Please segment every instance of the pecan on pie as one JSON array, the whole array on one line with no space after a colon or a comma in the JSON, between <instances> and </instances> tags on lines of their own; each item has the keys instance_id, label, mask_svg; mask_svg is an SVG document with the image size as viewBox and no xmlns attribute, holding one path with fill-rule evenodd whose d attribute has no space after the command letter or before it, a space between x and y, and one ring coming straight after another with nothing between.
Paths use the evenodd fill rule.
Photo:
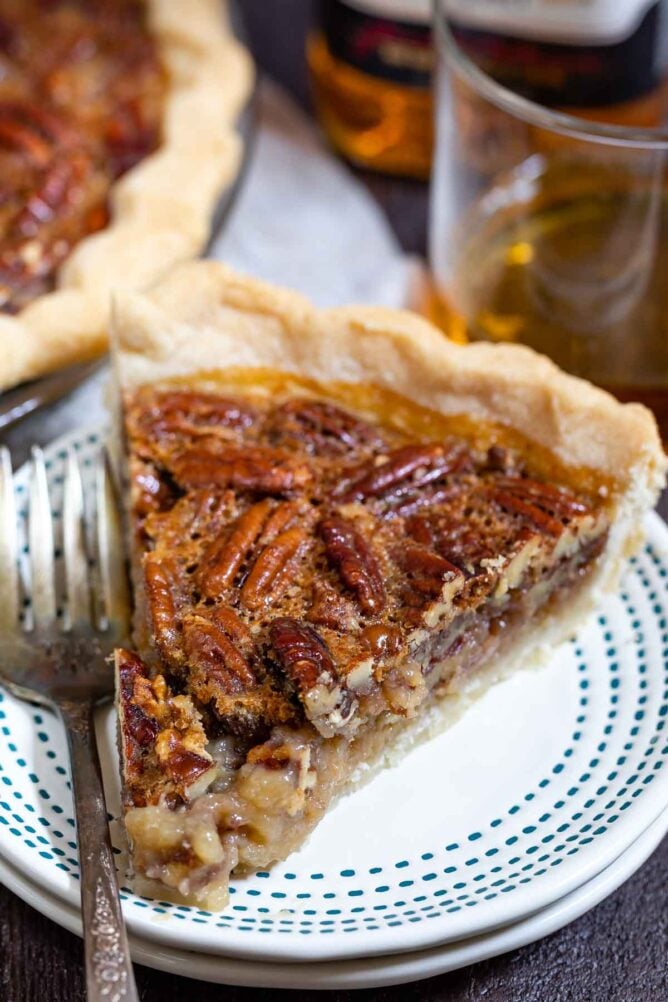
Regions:
<instances>
[{"instance_id":1,"label":"pecan on pie","mask_svg":"<svg viewBox=\"0 0 668 1002\"><path fill-rule=\"evenodd\" d=\"M0 0L0 389L102 351L106 341L109 288L138 288L160 276L171 264L196 255L206 242L217 197L236 174L240 144L233 125L251 81L250 61L225 24L225 6L218 0L189 0L188 4L165 0Z\"/></svg>"},{"instance_id":2,"label":"pecan on pie","mask_svg":"<svg viewBox=\"0 0 668 1002\"><path fill-rule=\"evenodd\" d=\"M182 267L149 293L120 296L115 317L125 471L130 480L128 522L136 605L134 651L116 651L125 822L137 877L146 890L213 908L225 905L230 871L265 866L296 849L339 795L443 724L472 694L570 635L601 589L615 585L623 561L642 536L642 518L663 483L665 464L653 420L641 406L623 405L524 348L491 345L455 346L413 315L363 307L318 312L298 296L240 277L218 264L204 262Z\"/></svg>"}]
</instances>

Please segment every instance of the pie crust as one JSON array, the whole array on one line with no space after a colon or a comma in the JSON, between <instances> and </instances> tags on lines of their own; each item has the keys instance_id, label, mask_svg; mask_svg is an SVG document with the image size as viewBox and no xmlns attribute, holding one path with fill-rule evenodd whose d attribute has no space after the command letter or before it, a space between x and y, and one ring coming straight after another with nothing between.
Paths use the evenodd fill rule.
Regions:
<instances>
[{"instance_id":1,"label":"pie crust","mask_svg":"<svg viewBox=\"0 0 668 1002\"><path fill-rule=\"evenodd\" d=\"M363 307L318 311L300 296L239 276L216 262L183 264L147 293L116 295L112 329L120 417L130 441L131 506L129 525L137 607L135 641L141 655L117 651L118 700L126 824L141 888L213 909L224 906L230 869L266 866L297 848L336 798L446 724L489 684L519 666L530 666L571 634L603 589L615 587L625 560L642 541L642 519L665 482L666 462L652 416L641 405L624 405L523 347L490 345L456 346L413 314ZM449 489L469 491L445 543L427 547L397 507L444 486L447 501L428 501L427 513L459 504ZM499 548L466 561L458 542L465 529L483 539L490 523L512 531ZM173 497L154 505L155 483L140 505L144 462L163 464ZM358 606L349 629L339 609L309 584L334 580L344 604ZM286 574L262 576L280 544L267 527L279 518ZM387 493L397 458L421 450L419 462ZM283 449L279 482L262 467L270 449ZM325 415L326 451L338 434L334 466L313 437ZM178 607L162 600L173 588L197 595ZM230 563L230 553L242 536L249 563ZM456 448L461 439L476 458L472 467ZM427 596L410 618L411 591ZM481 484L483 519L474 504ZM224 652L210 672L212 651ZM368 436L369 420L383 443ZM256 663L270 671L252 678ZM298 549L311 532L310 551Z\"/></svg>"},{"instance_id":2,"label":"pie crust","mask_svg":"<svg viewBox=\"0 0 668 1002\"><path fill-rule=\"evenodd\" d=\"M664 483L667 463L652 413L640 403L621 404L608 393L579 378L568 375L543 356L524 346L477 343L463 347L448 341L437 328L412 312L367 306L354 306L319 310L299 294L239 274L217 261L183 263L143 295L120 292L113 297L112 340L117 385L125 390L166 379L219 370L258 368L289 372L321 382L367 383L392 391L420 405L445 414L463 414L509 427L547 450L569 468L590 470L618 484L611 494L617 510L616 555L620 559L637 546L643 532L638 516L653 506Z\"/></svg>"},{"instance_id":3,"label":"pie crust","mask_svg":"<svg viewBox=\"0 0 668 1002\"><path fill-rule=\"evenodd\" d=\"M0 315L0 390L102 352L107 345L109 290L143 288L168 271L172 265L196 256L205 246L218 197L237 175L243 146L234 124L253 83L253 67L247 51L236 41L228 22L226 4L220 0L146 0L148 21L166 77L162 140L158 149L126 173L111 187L110 198L111 219L106 228L81 240L57 272L55 290L33 300L16 315Z\"/></svg>"}]
</instances>

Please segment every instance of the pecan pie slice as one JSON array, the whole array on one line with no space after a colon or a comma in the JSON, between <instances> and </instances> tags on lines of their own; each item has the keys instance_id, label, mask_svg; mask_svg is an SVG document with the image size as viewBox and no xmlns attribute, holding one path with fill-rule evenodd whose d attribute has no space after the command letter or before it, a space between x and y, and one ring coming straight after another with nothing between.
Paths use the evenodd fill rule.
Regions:
<instances>
[{"instance_id":1,"label":"pecan pie slice","mask_svg":"<svg viewBox=\"0 0 668 1002\"><path fill-rule=\"evenodd\" d=\"M424 322L407 314L361 308L318 312L298 297L234 275L220 264L200 263L181 268L148 295L121 297L116 315L122 425L129 490L128 523L136 602L135 651L116 652L125 821L137 877L146 889L211 908L223 907L231 870L266 866L297 848L336 798L385 761L401 758L413 742L434 732L475 692L569 636L601 588L615 584L623 559L639 542L642 518L663 482L665 462L651 416L566 375L526 349L482 345L464 348L451 345Z\"/></svg>"},{"instance_id":2,"label":"pecan pie slice","mask_svg":"<svg viewBox=\"0 0 668 1002\"><path fill-rule=\"evenodd\" d=\"M199 253L206 240L217 198L236 173L240 147L233 125L251 78L248 59L227 28L222 0L191 0L186 6L167 0L0 0L0 389L101 351L106 339L109 288L143 286L178 261Z\"/></svg>"}]
</instances>

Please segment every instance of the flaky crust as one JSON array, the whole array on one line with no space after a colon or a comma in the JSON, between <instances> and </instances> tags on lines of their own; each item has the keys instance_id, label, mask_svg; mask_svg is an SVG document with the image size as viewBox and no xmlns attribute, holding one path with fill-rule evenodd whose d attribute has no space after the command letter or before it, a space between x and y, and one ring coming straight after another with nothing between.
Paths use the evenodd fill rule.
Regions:
<instances>
[{"instance_id":1,"label":"flaky crust","mask_svg":"<svg viewBox=\"0 0 668 1002\"><path fill-rule=\"evenodd\" d=\"M201 261L181 265L145 294L122 292L116 294L112 322L116 378L124 389L170 377L235 368L260 368L287 371L320 381L375 384L445 414L463 414L496 422L513 429L544 448L569 467L593 471L611 482L609 503L615 518L599 582L610 588L617 580L625 557L636 549L643 536L642 515L653 506L665 482L667 464L653 416L640 404L620 404L614 397L584 381L565 374L546 358L523 346L479 343L463 347L448 341L437 328L410 312L363 306L317 310L302 296L238 274L219 262Z\"/></svg>"},{"instance_id":2,"label":"flaky crust","mask_svg":"<svg viewBox=\"0 0 668 1002\"><path fill-rule=\"evenodd\" d=\"M580 379L565 374L546 358L523 346L478 343L462 347L447 340L439 330L413 312L363 306L318 310L299 294L243 276L214 261L201 261L182 265L144 295L119 293L115 298L113 324L119 377L126 388L190 373L237 368L273 368L328 382L370 383L394 391L423 406L450 414L466 414L506 424L551 451L568 466L591 469L621 482L637 477L653 494L663 485L666 461L652 414L640 404L620 404L609 394Z\"/></svg>"},{"instance_id":3,"label":"flaky crust","mask_svg":"<svg viewBox=\"0 0 668 1002\"><path fill-rule=\"evenodd\" d=\"M107 344L110 289L140 289L155 281L177 263L196 256L206 243L217 198L236 176L243 148L234 123L252 85L253 69L249 54L235 39L226 20L226 5L219 0L147 0L149 22L167 78L163 124L163 142L159 149L127 173L111 189L111 221L104 230L82 240L58 272L56 290L33 301L16 316L0 316L0 390L102 352Z\"/></svg>"}]
</instances>

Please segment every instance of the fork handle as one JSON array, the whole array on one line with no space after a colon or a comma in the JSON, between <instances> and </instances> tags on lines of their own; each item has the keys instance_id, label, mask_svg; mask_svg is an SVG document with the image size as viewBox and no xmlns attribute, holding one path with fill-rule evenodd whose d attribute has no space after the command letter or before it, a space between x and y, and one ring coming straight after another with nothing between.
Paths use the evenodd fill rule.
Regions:
<instances>
[{"instance_id":1,"label":"fork handle","mask_svg":"<svg viewBox=\"0 0 668 1002\"><path fill-rule=\"evenodd\" d=\"M67 733L71 759L72 781L77 828L81 877L81 895L87 994L88 1002L139 1002L121 909L116 871L111 845L99 758L95 741L92 704L62 700L59 708Z\"/></svg>"}]
</instances>

